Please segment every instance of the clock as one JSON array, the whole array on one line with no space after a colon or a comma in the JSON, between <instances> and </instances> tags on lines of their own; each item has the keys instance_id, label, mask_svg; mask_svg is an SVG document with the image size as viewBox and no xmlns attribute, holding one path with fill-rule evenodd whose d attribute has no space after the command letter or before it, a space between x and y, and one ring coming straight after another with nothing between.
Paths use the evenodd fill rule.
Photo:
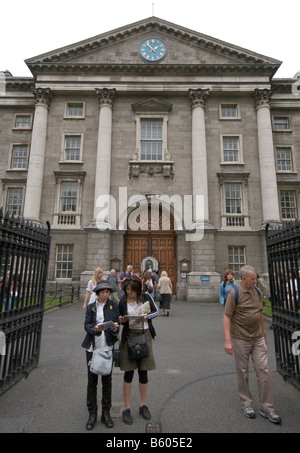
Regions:
<instances>
[{"instance_id":1,"label":"clock","mask_svg":"<svg viewBox=\"0 0 300 453\"><path fill-rule=\"evenodd\" d=\"M165 44L160 40L155 38L148 38L141 44L139 50L139 54L142 60L146 62L153 63L159 62L163 60L165 58L167 51Z\"/></svg>"}]
</instances>

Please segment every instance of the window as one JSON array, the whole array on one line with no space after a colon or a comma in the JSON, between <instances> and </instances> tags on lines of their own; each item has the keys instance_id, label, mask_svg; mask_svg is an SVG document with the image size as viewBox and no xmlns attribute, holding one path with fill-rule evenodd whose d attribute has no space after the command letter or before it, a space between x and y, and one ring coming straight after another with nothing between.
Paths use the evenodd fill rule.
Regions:
<instances>
[{"instance_id":1,"label":"window","mask_svg":"<svg viewBox=\"0 0 300 453\"><path fill-rule=\"evenodd\" d=\"M85 117L85 103L83 102L70 102L66 104L65 113L64 117L68 119L81 119Z\"/></svg>"},{"instance_id":2,"label":"window","mask_svg":"<svg viewBox=\"0 0 300 453\"><path fill-rule=\"evenodd\" d=\"M55 203L53 217L53 228L68 228L66 229L80 228L81 224L81 216L82 194L84 180L86 172L82 170L55 170L54 172L56 183Z\"/></svg>"},{"instance_id":3,"label":"window","mask_svg":"<svg viewBox=\"0 0 300 453\"><path fill-rule=\"evenodd\" d=\"M73 244L56 244L56 262L55 277L58 279L64 279L68 278L68 279L72 278L73 256Z\"/></svg>"},{"instance_id":4,"label":"window","mask_svg":"<svg viewBox=\"0 0 300 453\"><path fill-rule=\"evenodd\" d=\"M12 152L11 165L11 169L25 169L27 168L28 150L28 145L13 145Z\"/></svg>"},{"instance_id":5,"label":"window","mask_svg":"<svg viewBox=\"0 0 300 453\"><path fill-rule=\"evenodd\" d=\"M66 135L64 139L64 161L81 161L82 159L82 136L80 135Z\"/></svg>"},{"instance_id":6,"label":"window","mask_svg":"<svg viewBox=\"0 0 300 453\"><path fill-rule=\"evenodd\" d=\"M61 187L61 212L76 212L77 208L77 200L78 186L77 182L62 182Z\"/></svg>"},{"instance_id":7,"label":"window","mask_svg":"<svg viewBox=\"0 0 300 453\"><path fill-rule=\"evenodd\" d=\"M173 179L174 177L174 169L170 154L168 150L168 125L169 113L172 109L172 104L167 103L155 98L150 98L132 105L132 108L135 113L136 131L136 138L135 145L132 150L132 158L129 164L129 178L135 178L141 175L152 177L155 175Z\"/></svg>"},{"instance_id":8,"label":"window","mask_svg":"<svg viewBox=\"0 0 300 453\"><path fill-rule=\"evenodd\" d=\"M242 135L227 135L222 134L221 137L221 164L243 164L243 158Z\"/></svg>"},{"instance_id":9,"label":"window","mask_svg":"<svg viewBox=\"0 0 300 453\"><path fill-rule=\"evenodd\" d=\"M239 119L240 117L238 104L234 103L221 103L219 107L219 115L220 119L228 119L226 120L235 119Z\"/></svg>"},{"instance_id":10,"label":"window","mask_svg":"<svg viewBox=\"0 0 300 453\"><path fill-rule=\"evenodd\" d=\"M296 196L296 191L285 190L281 190L280 193L280 200L281 212L282 220L286 220L289 221L293 220L297 218Z\"/></svg>"},{"instance_id":11,"label":"window","mask_svg":"<svg viewBox=\"0 0 300 453\"><path fill-rule=\"evenodd\" d=\"M7 195L6 210L8 211L9 215L20 216L22 212L23 198L23 188L21 187L9 187L7 190Z\"/></svg>"},{"instance_id":12,"label":"window","mask_svg":"<svg viewBox=\"0 0 300 453\"><path fill-rule=\"evenodd\" d=\"M285 117L274 116L273 119L273 130L276 131L283 131L290 130L290 124L289 117L285 116Z\"/></svg>"},{"instance_id":13,"label":"window","mask_svg":"<svg viewBox=\"0 0 300 453\"><path fill-rule=\"evenodd\" d=\"M162 137L162 131L163 121L160 119L141 119L141 160L163 160L162 147L163 142Z\"/></svg>"},{"instance_id":14,"label":"window","mask_svg":"<svg viewBox=\"0 0 300 453\"><path fill-rule=\"evenodd\" d=\"M235 277L236 279L240 279L239 271L246 263L246 247L244 246L228 246L228 267L234 271L235 273Z\"/></svg>"},{"instance_id":15,"label":"window","mask_svg":"<svg viewBox=\"0 0 300 453\"><path fill-rule=\"evenodd\" d=\"M218 172L217 175L219 180L220 188L221 216L221 229L228 230L236 229L237 230L241 230L250 229L248 209L248 193L247 195L248 180L250 173L248 172L226 172Z\"/></svg>"},{"instance_id":16,"label":"window","mask_svg":"<svg viewBox=\"0 0 300 453\"><path fill-rule=\"evenodd\" d=\"M15 114L14 128L21 129L31 129L32 127L32 114L17 114L16 116Z\"/></svg>"},{"instance_id":17,"label":"window","mask_svg":"<svg viewBox=\"0 0 300 453\"><path fill-rule=\"evenodd\" d=\"M277 171L288 172L289 172L293 171L292 152L292 151L291 147L276 147L276 157Z\"/></svg>"},{"instance_id":18,"label":"window","mask_svg":"<svg viewBox=\"0 0 300 453\"><path fill-rule=\"evenodd\" d=\"M225 198L226 210L226 214L241 214L242 210L241 188L241 184L239 183L229 183L225 184Z\"/></svg>"},{"instance_id":19,"label":"window","mask_svg":"<svg viewBox=\"0 0 300 453\"><path fill-rule=\"evenodd\" d=\"M239 146L239 138L237 137L223 137L223 158L224 162L238 162Z\"/></svg>"}]
</instances>

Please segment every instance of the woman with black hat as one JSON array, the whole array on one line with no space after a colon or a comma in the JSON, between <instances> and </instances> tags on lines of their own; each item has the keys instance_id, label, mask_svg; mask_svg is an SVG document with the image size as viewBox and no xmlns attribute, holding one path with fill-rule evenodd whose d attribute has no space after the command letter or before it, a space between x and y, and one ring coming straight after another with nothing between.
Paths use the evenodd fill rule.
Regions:
<instances>
[{"instance_id":1,"label":"woman with black hat","mask_svg":"<svg viewBox=\"0 0 300 453\"><path fill-rule=\"evenodd\" d=\"M95 302L88 305L86 311L85 322L84 327L87 333L82 345L86 350L86 357L88 368L87 403L89 418L85 429L92 430L97 420L97 396L98 374L93 374L90 370L89 363L92 357L93 350L99 348L105 351L112 350L114 343L118 340L119 322L119 309L117 304L113 301L109 299L110 293L115 290L108 281L100 280L93 290L97 297ZM113 422L110 416L112 385L112 373L108 375L102 376L102 412L101 421L109 428L113 428ZM105 330L97 324L113 320L114 326Z\"/></svg>"}]
</instances>

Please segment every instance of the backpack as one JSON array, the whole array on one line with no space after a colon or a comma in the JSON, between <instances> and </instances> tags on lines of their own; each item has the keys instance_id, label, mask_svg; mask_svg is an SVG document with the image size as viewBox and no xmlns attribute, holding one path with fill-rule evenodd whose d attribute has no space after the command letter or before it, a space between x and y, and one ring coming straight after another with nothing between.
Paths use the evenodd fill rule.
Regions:
<instances>
[{"instance_id":1,"label":"backpack","mask_svg":"<svg viewBox=\"0 0 300 453\"><path fill-rule=\"evenodd\" d=\"M237 306L239 299L239 291L237 286L234 286L233 288L235 292L235 302ZM259 296L260 298L260 292L259 290L255 285L254 288ZM224 299L224 306L225 308L226 300L226 299Z\"/></svg>"}]
</instances>

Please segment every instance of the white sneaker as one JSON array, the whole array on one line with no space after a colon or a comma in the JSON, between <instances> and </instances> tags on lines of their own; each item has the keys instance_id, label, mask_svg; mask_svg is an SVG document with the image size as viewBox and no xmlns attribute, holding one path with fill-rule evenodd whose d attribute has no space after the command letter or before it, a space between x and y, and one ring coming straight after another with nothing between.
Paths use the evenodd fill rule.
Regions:
<instances>
[{"instance_id":1,"label":"white sneaker","mask_svg":"<svg viewBox=\"0 0 300 453\"><path fill-rule=\"evenodd\" d=\"M255 413L252 407L251 406L245 407L247 406L242 406L242 408L244 415L248 417L253 419L254 417L255 419Z\"/></svg>"},{"instance_id":2,"label":"white sneaker","mask_svg":"<svg viewBox=\"0 0 300 453\"><path fill-rule=\"evenodd\" d=\"M266 418L273 423L277 424L281 424L282 420L280 416L273 412L274 413L263 411L261 408L260 410L260 415Z\"/></svg>"}]
</instances>

